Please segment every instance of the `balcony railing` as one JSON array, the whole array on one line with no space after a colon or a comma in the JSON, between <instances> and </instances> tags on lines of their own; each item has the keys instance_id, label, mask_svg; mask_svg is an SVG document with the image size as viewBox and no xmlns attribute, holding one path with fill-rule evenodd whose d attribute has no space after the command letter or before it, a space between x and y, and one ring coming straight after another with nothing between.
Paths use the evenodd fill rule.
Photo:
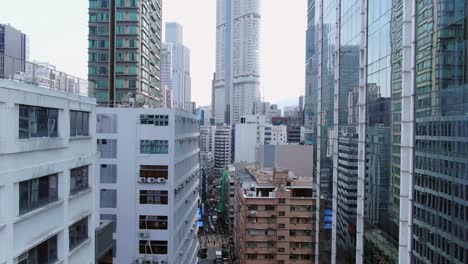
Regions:
<instances>
[{"instance_id":1,"label":"balcony railing","mask_svg":"<svg viewBox=\"0 0 468 264\"><path fill-rule=\"evenodd\" d=\"M0 54L0 79L6 79L15 80L53 90L57 90L84 96L94 96L94 83L88 81L45 66L23 60L2 54Z\"/></svg>"}]
</instances>

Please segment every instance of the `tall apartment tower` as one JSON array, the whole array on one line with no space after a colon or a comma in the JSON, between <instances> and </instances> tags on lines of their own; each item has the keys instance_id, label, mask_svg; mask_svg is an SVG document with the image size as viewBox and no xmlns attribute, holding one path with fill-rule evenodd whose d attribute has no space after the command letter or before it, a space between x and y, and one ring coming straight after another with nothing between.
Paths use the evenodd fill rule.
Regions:
<instances>
[{"instance_id":1,"label":"tall apartment tower","mask_svg":"<svg viewBox=\"0 0 468 264\"><path fill-rule=\"evenodd\" d=\"M217 0L216 44L215 102L214 113L216 124L232 124L239 123L241 116L253 113L254 102L260 99L259 39L260 29L260 0Z\"/></svg>"},{"instance_id":2,"label":"tall apartment tower","mask_svg":"<svg viewBox=\"0 0 468 264\"><path fill-rule=\"evenodd\" d=\"M468 201L467 197L468 153L465 143L468 139L468 74L467 70L468 32L465 27L468 16L468 2L463 0L431 0L425 1L403 0L363 1L359 0L341 1L310 0L308 8L305 121L316 147L316 176L318 197L331 199L333 212L330 263L468 263ZM325 218L322 208L317 207L316 224L321 226ZM328 248L321 242L316 249L317 253ZM317 231L317 241L323 241Z\"/></svg>"},{"instance_id":3,"label":"tall apartment tower","mask_svg":"<svg viewBox=\"0 0 468 264\"><path fill-rule=\"evenodd\" d=\"M18 30L7 24L0 24L0 78L9 78L13 76L17 72L25 72L25 62L29 60L29 40L28 36Z\"/></svg>"},{"instance_id":4,"label":"tall apartment tower","mask_svg":"<svg viewBox=\"0 0 468 264\"><path fill-rule=\"evenodd\" d=\"M97 111L97 125L98 149L101 155L100 164L100 205L101 219L110 219L116 222L114 233L115 244L114 253L114 263L182 263L197 264L198 232L197 218L199 175L199 124L195 115L177 109L151 108L107 108L99 107Z\"/></svg>"},{"instance_id":5,"label":"tall apartment tower","mask_svg":"<svg viewBox=\"0 0 468 264\"><path fill-rule=\"evenodd\" d=\"M161 99L161 81L160 77L161 65L161 52L162 44L161 37L162 19L161 0L140 1L136 0L113 0L105 1L89 0L89 36L88 59L88 79L96 84L95 95L98 104L113 106L120 104L135 104L139 106L159 107Z\"/></svg>"},{"instance_id":6,"label":"tall apartment tower","mask_svg":"<svg viewBox=\"0 0 468 264\"><path fill-rule=\"evenodd\" d=\"M172 108L181 109L187 111L191 110L191 88L190 65L190 49L183 44L183 27L179 23L171 22L165 24L165 42L163 45L164 54L162 64L163 62L163 83L170 85L172 92Z\"/></svg>"}]
</instances>

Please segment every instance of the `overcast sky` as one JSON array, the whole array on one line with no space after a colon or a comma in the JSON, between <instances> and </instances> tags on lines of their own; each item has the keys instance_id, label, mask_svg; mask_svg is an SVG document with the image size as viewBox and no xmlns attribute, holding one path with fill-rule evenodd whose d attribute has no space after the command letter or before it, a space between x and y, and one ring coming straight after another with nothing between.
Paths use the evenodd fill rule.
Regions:
<instances>
[{"instance_id":1,"label":"overcast sky","mask_svg":"<svg viewBox=\"0 0 468 264\"><path fill-rule=\"evenodd\" d=\"M30 36L30 60L47 61L57 66L57 69L82 78L87 78L87 38L88 0L17 0L11 1L1 0L0 23L8 23ZM297 104L298 96L304 94L305 58L305 40L307 0L262 0L261 65L261 93L265 100L280 104ZM214 70L215 56L215 38L216 0L163 0L163 22L176 21L182 24L184 28L184 42L191 50L192 99L199 105L207 105L211 103L211 81Z\"/></svg>"}]
</instances>

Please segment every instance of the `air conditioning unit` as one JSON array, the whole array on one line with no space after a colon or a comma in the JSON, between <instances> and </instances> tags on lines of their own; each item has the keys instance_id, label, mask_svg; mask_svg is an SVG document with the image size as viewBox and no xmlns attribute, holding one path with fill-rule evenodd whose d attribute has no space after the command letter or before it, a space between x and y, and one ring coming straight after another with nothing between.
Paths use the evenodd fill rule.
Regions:
<instances>
[{"instance_id":1,"label":"air conditioning unit","mask_svg":"<svg viewBox=\"0 0 468 264\"><path fill-rule=\"evenodd\" d=\"M147 181L149 183L153 183L151 184L156 183L156 178L148 178Z\"/></svg>"},{"instance_id":2,"label":"air conditioning unit","mask_svg":"<svg viewBox=\"0 0 468 264\"><path fill-rule=\"evenodd\" d=\"M186 181L187 184L190 180L190 178L187 178Z\"/></svg>"},{"instance_id":3,"label":"air conditioning unit","mask_svg":"<svg viewBox=\"0 0 468 264\"><path fill-rule=\"evenodd\" d=\"M161 184L166 183L166 179L164 178L159 178L157 179L159 184L160 182Z\"/></svg>"},{"instance_id":4,"label":"air conditioning unit","mask_svg":"<svg viewBox=\"0 0 468 264\"><path fill-rule=\"evenodd\" d=\"M250 215L256 215L257 213L257 211L250 211Z\"/></svg>"},{"instance_id":5,"label":"air conditioning unit","mask_svg":"<svg viewBox=\"0 0 468 264\"><path fill-rule=\"evenodd\" d=\"M140 231L139 235L141 239L142 238L148 238L149 236L149 232L145 231Z\"/></svg>"},{"instance_id":6,"label":"air conditioning unit","mask_svg":"<svg viewBox=\"0 0 468 264\"><path fill-rule=\"evenodd\" d=\"M144 177L140 177L139 182L142 183L146 183L147 181L148 180Z\"/></svg>"},{"instance_id":7,"label":"air conditioning unit","mask_svg":"<svg viewBox=\"0 0 468 264\"><path fill-rule=\"evenodd\" d=\"M144 264L153 264L153 260L151 259L145 259L144 262Z\"/></svg>"},{"instance_id":8,"label":"air conditioning unit","mask_svg":"<svg viewBox=\"0 0 468 264\"><path fill-rule=\"evenodd\" d=\"M194 228L190 228L192 229L189 231L194 232Z\"/></svg>"},{"instance_id":9,"label":"air conditioning unit","mask_svg":"<svg viewBox=\"0 0 468 264\"><path fill-rule=\"evenodd\" d=\"M136 258L134 261L135 264L143 264L143 259L139 257L140 258Z\"/></svg>"}]
</instances>

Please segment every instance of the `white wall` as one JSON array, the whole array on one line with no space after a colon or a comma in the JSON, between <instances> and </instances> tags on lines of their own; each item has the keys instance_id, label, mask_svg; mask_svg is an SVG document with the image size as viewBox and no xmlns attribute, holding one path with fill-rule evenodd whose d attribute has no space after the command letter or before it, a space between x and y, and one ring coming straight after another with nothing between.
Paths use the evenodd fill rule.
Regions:
<instances>
[{"instance_id":1,"label":"white wall","mask_svg":"<svg viewBox=\"0 0 468 264\"><path fill-rule=\"evenodd\" d=\"M97 205L98 196L97 189L97 157L95 135L95 99L80 96L46 89L13 81L0 79L0 242L0 263L16 264L16 258L33 247L41 243L54 235L58 235L58 258L64 263L94 263L94 230L98 226ZM19 119L19 104L55 108L59 109L58 128L58 138L44 138L18 139ZM58 173L58 201L49 204L22 215L19 214L19 182L48 175ZM89 137L70 138L69 110L77 110L90 112ZM88 239L73 250L69 251L69 234L68 227L86 216L89 216L88 229ZM70 169L89 164L89 189L70 195Z\"/></svg>"},{"instance_id":2,"label":"white wall","mask_svg":"<svg viewBox=\"0 0 468 264\"><path fill-rule=\"evenodd\" d=\"M196 250L198 243L193 234L198 230L191 231L192 225L196 220L196 215L198 196L196 190L198 186L198 157L199 147L198 138L199 134L197 116L174 109L112 108L98 108L98 114L116 114L118 118L117 125L117 134L98 134L99 139L117 139L117 159L101 159L101 164L117 164L117 184L101 184L101 189L117 189L117 208L101 208L101 214L114 214L117 218L117 232L113 234L117 242L115 263L130 263L139 257L146 256L139 253L139 215L155 215L168 216L168 230L149 230L149 238L141 240L161 240L168 241L168 254L150 256L173 263L197 263ZM139 183L139 165L167 165L169 178L165 184L153 184ZM168 205L145 205L139 203L139 190L168 190ZM168 140L169 144L168 154L140 154L140 140ZM163 115L169 115L169 126L141 125L140 120L140 114ZM175 189L183 183L184 187L176 193Z\"/></svg>"},{"instance_id":3,"label":"white wall","mask_svg":"<svg viewBox=\"0 0 468 264\"><path fill-rule=\"evenodd\" d=\"M250 163L255 162L255 151L257 143L257 124L236 124L235 131L235 162L246 162Z\"/></svg>"}]
</instances>

